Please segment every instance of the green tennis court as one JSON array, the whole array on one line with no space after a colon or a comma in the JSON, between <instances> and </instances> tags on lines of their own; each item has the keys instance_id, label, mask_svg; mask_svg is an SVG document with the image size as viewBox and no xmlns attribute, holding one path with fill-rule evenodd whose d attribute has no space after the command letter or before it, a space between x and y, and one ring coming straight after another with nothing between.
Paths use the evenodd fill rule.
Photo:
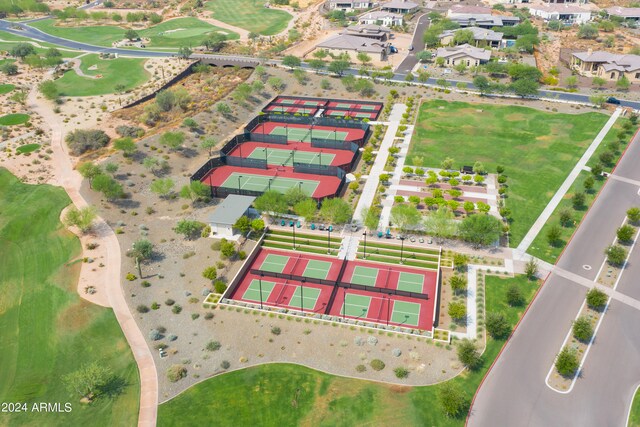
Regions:
<instances>
[{"instance_id":1,"label":"green tennis court","mask_svg":"<svg viewBox=\"0 0 640 427\"><path fill-rule=\"evenodd\" d=\"M332 265L332 263L330 262L315 260L309 260L307 265L304 271L303 276L313 278L322 279L326 279Z\"/></svg>"},{"instance_id":2,"label":"green tennis court","mask_svg":"<svg viewBox=\"0 0 640 427\"><path fill-rule=\"evenodd\" d=\"M264 147L257 147L249 154L248 158L259 159L266 159L268 164L275 165L292 166L294 162L301 163L319 165L330 165L333 161L335 157L335 154L328 153L311 152L294 150L288 150Z\"/></svg>"},{"instance_id":3,"label":"green tennis court","mask_svg":"<svg viewBox=\"0 0 640 427\"><path fill-rule=\"evenodd\" d=\"M312 106L317 107L317 106L322 104L317 101L313 100L305 100L300 104L307 106Z\"/></svg>"},{"instance_id":4,"label":"green tennis court","mask_svg":"<svg viewBox=\"0 0 640 427\"><path fill-rule=\"evenodd\" d=\"M247 289L244 293L242 297L243 300L257 302L266 302L276 285L276 283L263 280L260 285L260 280L254 279L250 284ZM260 286L262 289L262 301L260 298Z\"/></svg>"},{"instance_id":5,"label":"green tennis court","mask_svg":"<svg viewBox=\"0 0 640 427\"><path fill-rule=\"evenodd\" d=\"M290 258L291 257L273 254L268 254L265 258L259 269L261 270L278 273L282 273L284 269Z\"/></svg>"},{"instance_id":6,"label":"green tennis court","mask_svg":"<svg viewBox=\"0 0 640 427\"><path fill-rule=\"evenodd\" d=\"M375 286L377 278L379 273L379 269L375 268L366 267L358 265L354 268L353 274L351 278L351 283L363 285L368 286Z\"/></svg>"},{"instance_id":7,"label":"green tennis court","mask_svg":"<svg viewBox=\"0 0 640 427\"><path fill-rule=\"evenodd\" d=\"M319 296L321 292L319 289L314 288L306 287L302 291L300 286L296 287L296 288L287 305L291 307L300 308L300 304L302 299L303 308L307 310L311 310L315 308Z\"/></svg>"},{"instance_id":8,"label":"green tennis court","mask_svg":"<svg viewBox=\"0 0 640 427\"><path fill-rule=\"evenodd\" d=\"M371 118L371 113L365 112L357 112L355 115L355 117L362 118Z\"/></svg>"},{"instance_id":9,"label":"green tennis court","mask_svg":"<svg viewBox=\"0 0 640 427\"><path fill-rule=\"evenodd\" d=\"M288 189L299 186L304 193L310 196L314 194L320 183L320 181L304 180L280 177L274 177L259 175L242 174L234 171L222 184L221 187L226 188L238 188L246 190L259 191L261 192L269 189L285 193Z\"/></svg>"},{"instance_id":10,"label":"green tennis court","mask_svg":"<svg viewBox=\"0 0 640 427\"><path fill-rule=\"evenodd\" d=\"M277 102L278 103L280 104L291 105L295 104L298 101L294 99L278 99Z\"/></svg>"},{"instance_id":11,"label":"green tennis court","mask_svg":"<svg viewBox=\"0 0 640 427\"><path fill-rule=\"evenodd\" d=\"M276 126L270 132L271 135L286 135L289 141L311 142L311 138L331 139L343 141L347 140L348 132L340 131L335 131L322 129L300 128L296 127Z\"/></svg>"},{"instance_id":12,"label":"green tennis court","mask_svg":"<svg viewBox=\"0 0 640 427\"><path fill-rule=\"evenodd\" d=\"M360 105L359 110L371 111L375 111L377 108L377 106L371 105Z\"/></svg>"},{"instance_id":13,"label":"green tennis court","mask_svg":"<svg viewBox=\"0 0 640 427\"><path fill-rule=\"evenodd\" d=\"M354 317L366 317L371 303L371 297L361 295L351 294L346 294L341 313L343 313L347 316Z\"/></svg>"},{"instance_id":14,"label":"green tennis court","mask_svg":"<svg viewBox=\"0 0 640 427\"><path fill-rule=\"evenodd\" d=\"M420 304L416 303L401 301L393 301L393 308L391 318L391 322L392 322L404 325L418 326L419 322L420 308Z\"/></svg>"},{"instance_id":15,"label":"green tennis court","mask_svg":"<svg viewBox=\"0 0 640 427\"><path fill-rule=\"evenodd\" d=\"M399 281L398 279L397 289L400 290L418 293L423 293L424 277L425 276L418 274L406 272L400 272Z\"/></svg>"},{"instance_id":16,"label":"green tennis court","mask_svg":"<svg viewBox=\"0 0 640 427\"><path fill-rule=\"evenodd\" d=\"M337 103L335 107L333 108L340 108L351 109L356 105L349 103Z\"/></svg>"}]
</instances>

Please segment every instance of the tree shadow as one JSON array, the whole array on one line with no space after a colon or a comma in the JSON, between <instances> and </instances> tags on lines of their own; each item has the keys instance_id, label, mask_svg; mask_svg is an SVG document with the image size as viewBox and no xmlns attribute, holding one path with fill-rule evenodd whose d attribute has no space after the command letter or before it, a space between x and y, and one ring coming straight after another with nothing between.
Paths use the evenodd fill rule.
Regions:
<instances>
[{"instance_id":1,"label":"tree shadow","mask_svg":"<svg viewBox=\"0 0 640 427\"><path fill-rule=\"evenodd\" d=\"M99 395L109 398L114 398L124 393L124 391L129 385L124 378L114 375L103 385L98 388Z\"/></svg>"}]
</instances>

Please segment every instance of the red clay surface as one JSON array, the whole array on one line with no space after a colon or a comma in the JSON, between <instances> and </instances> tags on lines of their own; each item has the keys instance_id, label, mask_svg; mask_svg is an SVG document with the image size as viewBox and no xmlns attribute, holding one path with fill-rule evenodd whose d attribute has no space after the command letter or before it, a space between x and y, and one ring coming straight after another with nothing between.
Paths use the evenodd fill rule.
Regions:
<instances>
[{"instance_id":1,"label":"red clay surface","mask_svg":"<svg viewBox=\"0 0 640 427\"><path fill-rule=\"evenodd\" d=\"M286 123L280 122L264 122L256 125L251 131L251 133L266 134L270 134L275 128L284 127L291 129L295 128L308 130L311 129L311 125ZM365 134L365 131L361 129L347 128L327 126L313 126L313 130L325 130L331 132L335 131L348 133L344 140L349 141L353 141L364 138ZM343 139L338 138L338 141L342 141Z\"/></svg>"},{"instance_id":2,"label":"red clay surface","mask_svg":"<svg viewBox=\"0 0 640 427\"><path fill-rule=\"evenodd\" d=\"M375 292L347 289L346 293L371 297L371 304L366 316L358 317L357 319L360 320L383 324L387 324L387 318L389 325L402 326L424 330L432 330L433 326L433 321L434 299L427 300L394 295L390 297L391 306L388 311L389 301L389 296ZM417 327L413 325L402 325L399 323L395 323L388 319L388 312L392 318L393 309L393 305L395 301L402 301L420 304L420 315ZM345 289L340 289L337 294L334 302L328 314L342 317L342 308L345 295ZM356 319L357 318L346 315L343 317Z\"/></svg>"},{"instance_id":3,"label":"red clay surface","mask_svg":"<svg viewBox=\"0 0 640 427\"><path fill-rule=\"evenodd\" d=\"M276 105L271 104L262 110L264 111L273 112L277 112L293 114L297 113L304 114L314 115L318 112L318 108L302 106Z\"/></svg>"},{"instance_id":4,"label":"red clay surface","mask_svg":"<svg viewBox=\"0 0 640 427\"><path fill-rule=\"evenodd\" d=\"M323 106L327 103L327 99L319 99L309 100L301 99L297 97L287 96L279 96L272 101L269 105L277 104L295 105L301 105L309 107L310 106L316 106L318 107ZM294 101L296 103L291 104L290 101Z\"/></svg>"},{"instance_id":5,"label":"red clay surface","mask_svg":"<svg viewBox=\"0 0 640 427\"><path fill-rule=\"evenodd\" d=\"M255 175L269 177L280 177L298 180L313 181L320 182L311 197L318 199L324 197L334 196L338 191L341 181L337 176L316 175L297 173L293 172L292 168L282 167L278 168L274 167L266 170L260 169L231 166L224 165L208 172L200 181L211 186L220 187L234 172L239 173L246 177L251 175Z\"/></svg>"},{"instance_id":6,"label":"red clay surface","mask_svg":"<svg viewBox=\"0 0 640 427\"><path fill-rule=\"evenodd\" d=\"M286 145L282 144L277 144L247 141L234 148L229 155L247 158L257 148L268 148L284 150L295 150L309 152L320 152L323 154L332 154L335 156L330 165L337 166L347 164L352 161L354 155L355 154L348 150L341 150L321 148L312 147L310 143L300 142L290 142ZM276 167L276 165L269 165L269 168Z\"/></svg>"},{"instance_id":7,"label":"red clay surface","mask_svg":"<svg viewBox=\"0 0 640 427\"><path fill-rule=\"evenodd\" d=\"M305 311L309 311L336 316L343 316L344 293L371 297L371 302L366 316L356 317L346 315L343 317L371 322L427 330L432 330L435 304L437 300L436 291L437 271L385 264L358 260L359 261L349 261L341 281L349 282L357 265L379 269L389 274L389 289L396 289L400 272L405 272L422 275L425 279L422 292L428 294L428 299L385 294L373 291L339 288L332 306L327 308L334 286L305 282L303 292L310 288L320 290L319 295L314 307L305 307ZM240 301L256 304L252 299L242 299L253 280L275 283L275 287L263 303L264 305L280 308L299 309L300 304L299 300L300 290L295 298L297 288L301 286L301 282L267 276L261 277L251 273L252 269L259 270L269 254L290 257L281 273L302 276L310 260L315 260L331 263L325 280L337 281L343 261L333 257L266 248L261 248L259 253L229 298ZM393 316L394 301L402 301L420 304L420 315L417 326L393 322L386 317ZM379 277L375 287L384 287L387 277Z\"/></svg>"}]
</instances>

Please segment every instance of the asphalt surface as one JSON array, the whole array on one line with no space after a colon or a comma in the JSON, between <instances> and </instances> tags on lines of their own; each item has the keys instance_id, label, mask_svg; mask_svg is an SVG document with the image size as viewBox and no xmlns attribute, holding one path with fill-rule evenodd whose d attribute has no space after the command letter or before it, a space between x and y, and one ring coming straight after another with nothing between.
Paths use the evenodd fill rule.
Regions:
<instances>
[{"instance_id":1,"label":"asphalt surface","mask_svg":"<svg viewBox=\"0 0 640 427\"><path fill-rule=\"evenodd\" d=\"M416 25L412 41L412 45L414 48L397 68L396 72L402 74L408 74L418 62L415 54L425 49L425 45L423 38L424 31L430 26L430 21L426 13L425 15L420 16Z\"/></svg>"},{"instance_id":2,"label":"asphalt surface","mask_svg":"<svg viewBox=\"0 0 640 427\"><path fill-rule=\"evenodd\" d=\"M552 273L480 389L473 406L469 420L469 426L578 426L583 427L624 426L635 388L640 382L640 330L637 326L640 321L640 311L617 301L611 303L583 367L582 374L569 394L560 394L549 388L544 380L584 299L587 288ZM604 259L603 249L611 243L628 207L640 205L639 187L610 178L557 265L593 281ZM635 298L640 298L640 248L634 248L617 290ZM616 170L615 175L640 180L640 138L636 137ZM590 265L593 269L585 270L582 265Z\"/></svg>"}]
</instances>

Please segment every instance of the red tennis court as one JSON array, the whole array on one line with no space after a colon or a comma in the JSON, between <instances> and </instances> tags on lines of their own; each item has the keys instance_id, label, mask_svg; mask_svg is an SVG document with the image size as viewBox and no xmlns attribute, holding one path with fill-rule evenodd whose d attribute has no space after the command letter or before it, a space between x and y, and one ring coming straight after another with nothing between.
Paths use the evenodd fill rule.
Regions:
<instances>
[{"instance_id":1,"label":"red tennis court","mask_svg":"<svg viewBox=\"0 0 640 427\"><path fill-rule=\"evenodd\" d=\"M266 191L270 188L278 191L297 186L299 182L303 183L303 189L314 187L313 191L309 191L311 197L318 199L336 195L342 180L336 176L302 174L293 172L292 168L280 167L282 168L259 169L224 165L207 172L200 181L213 187L234 188L239 185L242 189L256 191ZM232 177L238 177L239 183L235 181Z\"/></svg>"},{"instance_id":2,"label":"red tennis court","mask_svg":"<svg viewBox=\"0 0 640 427\"><path fill-rule=\"evenodd\" d=\"M341 280L343 282L385 289L398 290L429 295L430 298L434 298L438 277L438 271L421 268L409 267L397 265L389 265L361 260L356 260L348 263Z\"/></svg>"},{"instance_id":3,"label":"red tennis court","mask_svg":"<svg viewBox=\"0 0 640 427\"><path fill-rule=\"evenodd\" d=\"M353 110L342 110L328 109L324 111L325 116L338 117L349 117L354 118L375 120L378 116L378 112L361 111Z\"/></svg>"},{"instance_id":4,"label":"red tennis court","mask_svg":"<svg viewBox=\"0 0 640 427\"><path fill-rule=\"evenodd\" d=\"M247 141L234 148L228 155L246 158L258 158L263 159L266 157L269 165L282 165L282 161L277 161L277 157L270 154L274 152L280 152L293 151L309 153L316 153L319 155L314 157L315 161L309 164L314 164L336 166L347 164L351 162L355 154L348 150L342 150L312 147L309 143L301 142L289 142L286 144L277 144ZM329 162L323 159L331 159ZM267 148L267 153L263 152ZM299 155L298 161L301 160Z\"/></svg>"},{"instance_id":5,"label":"red tennis court","mask_svg":"<svg viewBox=\"0 0 640 427\"><path fill-rule=\"evenodd\" d=\"M301 124L295 124L279 122L264 122L256 125L251 131L251 133L271 135L280 135L287 136L288 140L293 141L310 142L311 138L331 139L335 139L339 141L354 141L364 139L366 130L353 128L346 128L327 126L316 126Z\"/></svg>"},{"instance_id":6,"label":"red tennis court","mask_svg":"<svg viewBox=\"0 0 640 427\"><path fill-rule=\"evenodd\" d=\"M277 112L291 114L302 114L315 115L319 108L302 106L290 105L277 105L271 104L264 108L263 111L268 112Z\"/></svg>"},{"instance_id":7,"label":"red tennis court","mask_svg":"<svg viewBox=\"0 0 640 427\"><path fill-rule=\"evenodd\" d=\"M300 252L286 251L268 248L261 248L259 253L252 264L251 268L260 270L271 271L278 273L289 274L308 277L325 280L335 281L338 279L342 261L334 257L327 257Z\"/></svg>"},{"instance_id":8,"label":"red tennis court","mask_svg":"<svg viewBox=\"0 0 640 427\"><path fill-rule=\"evenodd\" d=\"M327 99L303 99L298 97L284 96L277 96L269 105L277 104L294 105L310 107L322 107L327 103Z\"/></svg>"}]
</instances>

